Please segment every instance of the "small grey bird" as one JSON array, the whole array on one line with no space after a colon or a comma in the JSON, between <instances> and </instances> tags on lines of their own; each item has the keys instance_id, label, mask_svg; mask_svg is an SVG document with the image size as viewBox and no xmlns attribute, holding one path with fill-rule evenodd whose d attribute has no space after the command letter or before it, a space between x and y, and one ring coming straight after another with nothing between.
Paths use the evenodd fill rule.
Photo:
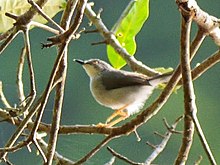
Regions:
<instances>
[{"instance_id":1,"label":"small grey bird","mask_svg":"<svg viewBox=\"0 0 220 165\"><path fill-rule=\"evenodd\" d=\"M140 111L146 101L152 93L155 88L158 84L166 82L170 79L171 75L170 73L162 75L160 75L150 78L145 75L139 73L120 70L115 69L107 63L101 60L97 59L92 59L84 61L77 59L73 60L77 62L82 65L86 72L90 78L90 89L93 96L97 102L104 106L111 108L116 111L108 118L107 117L106 124L100 124L97 126L111 127L119 122ZM115 117L119 116L118 118ZM112 119L116 118L115 120Z\"/></svg>"}]
</instances>

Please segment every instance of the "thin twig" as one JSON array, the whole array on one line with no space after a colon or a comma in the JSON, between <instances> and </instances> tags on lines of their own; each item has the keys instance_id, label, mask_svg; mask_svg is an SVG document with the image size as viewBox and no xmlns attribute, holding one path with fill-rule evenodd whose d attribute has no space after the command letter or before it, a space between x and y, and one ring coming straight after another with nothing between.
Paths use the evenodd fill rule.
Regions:
<instances>
[{"instance_id":1,"label":"thin twig","mask_svg":"<svg viewBox=\"0 0 220 165\"><path fill-rule=\"evenodd\" d=\"M181 116L178 118L177 119L173 125L171 126L170 126L165 118L163 120L166 127L169 131L169 132L177 134L182 134L182 131L179 131L175 130L175 128L177 124L183 117L184 116Z\"/></svg>"},{"instance_id":2,"label":"thin twig","mask_svg":"<svg viewBox=\"0 0 220 165\"><path fill-rule=\"evenodd\" d=\"M157 147L157 146L153 144L148 141L145 143L153 149L156 149Z\"/></svg>"},{"instance_id":3,"label":"thin twig","mask_svg":"<svg viewBox=\"0 0 220 165\"><path fill-rule=\"evenodd\" d=\"M28 145L32 142L30 141L25 140L17 144L12 147L8 147L0 148L0 151L1 153L14 152L19 150L23 148L21 147L23 147Z\"/></svg>"},{"instance_id":4,"label":"thin twig","mask_svg":"<svg viewBox=\"0 0 220 165\"><path fill-rule=\"evenodd\" d=\"M10 16L9 17L16 20L15 24L14 22L14 27L7 32L11 33L6 35L7 37L4 42L0 45L0 54L4 51L7 46L8 46L21 30L22 29L25 27L27 27L31 20L34 16L37 13L35 8L32 5L31 8L26 12L22 15L21 16L17 16L13 14L9 13L6 13L6 16ZM35 3L40 7L41 7L49 0L39 0Z\"/></svg>"},{"instance_id":5,"label":"thin twig","mask_svg":"<svg viewBox=\"0 0 220 165\"><path fill-rule=\"evenodd\" d=\"M102 141L93 149L82 158L73 164L76 165L80 165L85 162L89 159L103 147L110 141L114 138L115 138L115 137L108 135L110 136L108 136Z\"/></svg>"},{"instance_id":6,"label":"thin twig","mask_svg":"<svg viewBox=\"0 0 220 165\"><path fill-rule=\"evenodd\" d=\"M18 24L21 24L26 25L30 23L30 22L37 13L37 11L35 7L33 6L31 6L30 9L18 18ZM37 0L36 3L41 9L48 0Z\"/></svg>"},{"instance_id":7,"label":"thin twig","mask_svg":"<svg viewBox=\"0 0 220 165\"><path fill-rule=\"evenodd\" d=\"M63 37L66 38L68 37L66 36L73 36L71 35L75 34L79 27L81 25L85 10L87 3L88 0L79 0L78 4L80 5L76 8L78 9L74 20L73 24L71 24L69 29L61 35L65 36Z\"/></svg>"},{"instance_id":8,"label":"thin twig","mask_svg":"<svg viewBox=\"0 0 220 165\"><path fill-rule=\"evenodd\" d=\"M22 48L20 56L18 65L17 70L17 77L16 81L18 90L18 95L19 101L20 101L22 105L20 106L25 107L26 103L25 98L23 86L22 75L23 73L24 63L26 52L26 48L24 48L26 47Z\"/></svg>"},{"instance_id":9,"label":"thin twig","mask_svg":"<svg viewBox=\"0 0 220 165\"><path fill-rule=\"evenodd\" d=\"M195 160L197 161L193 164L195 165L199 165L201 162L203 158L202 156L199 156L198 160Z\"/></svg>"},{"instance_id":10,"label":"thin twig","mask_svg":"<svg viewBox=\"0 0 220 165\"><path fill-rule=\"evenodd\" d=\"M57 35L61 33L59 31L44 24L38 23L40 22L31 21L30 24L31 26L35 26L42 29L52 33L54 34L58 34Z\"/></svg>"},{"instance_id":11,"label":"thin twig","mask_svg":"<svg viewBox=\"0 0 220 165\"><path fill-rule=\"evenodd\" d=\"M46 14L44 12L37 4L38 3L36 3L32 0L28 0L28 4L29 3L36 9L39 14L49 22L55 26L56 27L57 27L60 32L64 32L64 29L52 19Z\"/></svg>"},{"instance_id":12,"label":"thin twig","mask_svg":"<svg viewBox=\"0 0 220 165\"><path fill-rule=\"evenodd\" d=\"M35 79L33 65L32 63L31 50L29 36L29 29L25 30L24 31L24 40L27 57L27 60L28 66L30 77L30 86L31 90L29 96L30 98L31 96L31 98L28 104L29 104L29 106L32 104L35 98L36 94ZM26 109L28 109L27 106Z\"/></svg>"},{"instance_id":13,"label":"thin twig","mask_svg":"<svg viewBox=\"0 0 220 165\"><path fill-rule=\"evenodd\" d=\"M220 62L220 52L219 50L217 51L211 55L206 59L199 65L195 68L192 71L192 76L193 80L196 79L209 69L219 62Z\"/></svg>"},{"instance_id":14,"label":"thin twig","mask_svg":"<svg viewBox=\"0 0 220 165\"><path fill-rule=\"evenodd\" d=\"M70 159L64 157L57 152L55 152L54 157L54 158L57 162L57 165L73 165L74 163L73 161L69 160ZM47 151L48 144L41 138L36 140L38 140L38 143L41 147L44 153L48 152Z\"/></svg>"},{"instance_id":15,"label":"thin twig","mask_svg":"<svg viewBox=\"0 0 220 165\"><path fill-rule=\"evenodd\" d=\"M69 28L71 20L73 17L73 15L79 0L68 0L66 6L66 7L63 13L60 24L61 24L61 27L65 29Z\"/></svg>"},{"instance_id":16,"label":"thin twig","mask_svg":"<svg viewBox=\"0 0 220 165\"><path fill-rule=\"evenodd\" d=\"M108 162L103 165L113 165L115 161L115 156L113 156Z\"/></svg>"},{"instance_id":17,"label":"thin twig","mask_svg":"<svg viewBox=\"0 0 220 165\"><path fill-rule=\"evenodd\" d=\"M12 107L7 100L4 94L3 89L3 85L1 80L0 83L0 98L3 104L6 108L12 108Z\"/></svg>"},{"instance_id":18,"label":"thin twig","mask_svg":"<svg viewBox=\"0 0 220 165\"><path fill-rule=\"evenodd\" d=\"M209 160L212 165L217 165L217 164L210 148L207 141L202 129L201 125L200 124L197 116L195 112L192 112L192 118L195 125L196 130L198 134L200 141L202 144L204 151L205 149L206 155L207 155Z\"/></svg>"},{"instance_id":19,"label":"thin twig","mask_svg":"<svg viewBox=\"0 0 220 165\"><path fill-rule=\"evenodd\" d=\"M2 54L2 53L12 41L18 34L20 31L17 31L16 27L15 29L14 27L10 35L8 35L4 42L0 45L0 54Z\"/></svg>"},{"instance_id":20,"label":"thin twig","mask_svg":"<svg viewBox=\"0 0 220 165\"><path fill-rule=\"evenodd\" d=\"M114 156L120 159L129 164L134 165L144 165L144 163L139 163L135 162L120 154L113 150L112 148L108 146L107 148L110 153Z\"/></svg>"},{"instance_id":21,"label":"thin twig","mask_svg":"<svg viewBox=\"0 0 220 165\"><path fill-rule=\"evenodd\" d=\"M42 157L44 162L47 162L47 158L42 149L37 140L37 138L33 137L33 140L32 141L35 146L39 152ZM33 136L38 136L36 135L37 133ZM30 140L30 139L31 138L27 139Z\"/></svg>"}]
</instances>

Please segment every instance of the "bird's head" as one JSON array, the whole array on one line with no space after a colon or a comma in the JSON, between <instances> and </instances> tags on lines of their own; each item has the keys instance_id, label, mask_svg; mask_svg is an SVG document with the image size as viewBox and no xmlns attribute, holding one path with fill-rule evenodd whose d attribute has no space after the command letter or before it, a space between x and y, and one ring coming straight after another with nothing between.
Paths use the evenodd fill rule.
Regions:
<instances>
[{"instance_id":1,"label":"bird's head","mask_svg":"<svg viewBox=\"0 0 220 165\"><path fill-rule=\"evenodd\" d=\"M107 63L101 60L97 59L92 59L84 61L79 59L74 59L74 61L75 61L82 65L86 72L89 76L89 77L93 77L100 74L102 72L106 70L112 70L113 68Z\"/></svg>"}]
</instances>

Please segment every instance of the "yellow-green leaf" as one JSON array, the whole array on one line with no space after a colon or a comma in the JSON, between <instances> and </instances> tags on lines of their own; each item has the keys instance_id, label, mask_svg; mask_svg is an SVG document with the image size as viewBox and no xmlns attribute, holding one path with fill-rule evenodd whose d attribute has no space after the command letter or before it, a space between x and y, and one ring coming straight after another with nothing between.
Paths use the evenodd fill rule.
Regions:
<instances>
[{"instance_id":1,"label":"yellow-green leaf","mask_svg":"<svg viewBox=\"0 0 220 165\"><path fill-rule=\"evenodd\" d=\"M0 32L4 32L13 27L14 20L6 16L5 15L6 12L12 13L18 15L20 15L24 13L29 9L31 5L26 1L28 0L0 0ZM66 2L65 0L48 0L48 2L44 5L43 10L48 16L52 18L54 16L60 11L63 10L63 7ZM34 21L35 21L45 24L47 21L39 15L37 15L34 17Z\"/></svg>"},{"instance_id":2,"label":"yellow-green leaf","mask_svg":"<svg viewBox=\"0 0 220 165\"><path fill-rule=\"evenodd\" d=\"M117 22L112 29L112 31L116 36L118 40L121 44L127 51L130 55L134 55L136 51L136 46L135 37L142 27L144 23L147 19L149 14L149 0L132 0L126 8ZM111 46L107 46L107 50L108 58L113 67L118 68L118 69L124 66L126 63L114 50Z\"/></svg>"},{"instance_id":3,"label":"yellow-green leaf","mask_svg":"<svg viewBox=\"0 0 220 165\"><path fill-rule=\"evenodd\" d=\"M163 73L168 73L174 70L172 67L166 68L162 67L158 67L153 69L158 72L165 74Z\"/></svg>"}]
</instances>

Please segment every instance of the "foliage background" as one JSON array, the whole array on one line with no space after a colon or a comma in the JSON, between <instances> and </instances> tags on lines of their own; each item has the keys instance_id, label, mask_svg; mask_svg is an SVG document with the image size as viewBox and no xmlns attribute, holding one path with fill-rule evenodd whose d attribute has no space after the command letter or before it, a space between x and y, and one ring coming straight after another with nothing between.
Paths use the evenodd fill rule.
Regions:
<instances>
[{"instance_id":1,"label":"foliage background","mask_svg":"<svg viewBox=\"0 0 220 165\"><path fill-rule=\"evenodd\" d=\"M113 112L109 109L101 106L93 99L89 91L89 79L83 69L77 64L72 61L73 58L89 59L90 58L99 58L107 61L106 50L106 45L90 46L92 42L102 41L102 38L97 34L82 34L80 39L72 42L69 48L68 65L69 63L67 82L65 92L65 97L62 115L62 124L95 124L105 121L106 117ZM175 68L179 61L179 46L180 16L175 1L157 1L150 1L150 15L142 30L137 37L137 49L136 58L151 67L171 67ZM195 91L197 96L198 116L207 138L218 163L220 159L218 155L220 152L220 122L219 118L220 114L220 108L219 101L220 95L219 86L220 78L219 73L220 65L218 64L195 81ZM147 140L154 144L160 143L161 139L153 134L154 130L162 133L166 131L161 118L166 117L170 123L183 114L183 97L180 89L177 94L173 94L164 107L161 112L138 130L142 140L138 143L134 134L114 140L109 144L113 149L135 161L144 161L153 150L145 144ZM52 34L36 28L31 31L31 41L37 88L37 96L39 97L47 82L49 74L54 62L56 49L52 48L41 50L40 42L46 42L46 38ZM15 77L19 51L23 44L23 40L20 34L0 57L0 79L3 83L5 93L10 102L14 104L18 102L16 95ZM101 140L103 135L66 135L59 138L57 151L73 160L77 160L84 155ZM100 8L105 9L101 14L102 20L110 30L129 1L122 1L113 0L109 1L95 1L95 12ZM155 162L159 164L170 164L174 161L180 145L181 139L181 135L173 135L167 147L163 153ZM42 164L39 157L34 154L28 153L27 149L23 149L15 154L9 159L17 165L30 164ZM191 65L195 65L218 49L208 37ZM203 160L201 164L208 164L207 159L204 153L196 135L188 165L196 161L199 155L203 155ZM219 17L219 1L215 0L206 1L200 0L198 2L201 8L213 15ZM15 128L5 123L0 123L0 146L3 146ZM111 155L105 148L90 160L87 164L103 164L111 159ZM44 119L45 122L50 122L50 118L52 113L52 103L48 103ZM156 90L152 97L147 101L146 106L150 104L158 95L160 91ZM94 28L88 26L88 19L84 16L84 26L89 29ZM25 81L28 85L28 76L24 76ZM125 164L122 162L117 160L117 164ZM57 15L55 19L59 19L60 15ZM30 87L26 84L26 91ZM181 129L181 123L178 128ZM122 69L130 69L126 67Z\"/></svg>"}]
</instances>

